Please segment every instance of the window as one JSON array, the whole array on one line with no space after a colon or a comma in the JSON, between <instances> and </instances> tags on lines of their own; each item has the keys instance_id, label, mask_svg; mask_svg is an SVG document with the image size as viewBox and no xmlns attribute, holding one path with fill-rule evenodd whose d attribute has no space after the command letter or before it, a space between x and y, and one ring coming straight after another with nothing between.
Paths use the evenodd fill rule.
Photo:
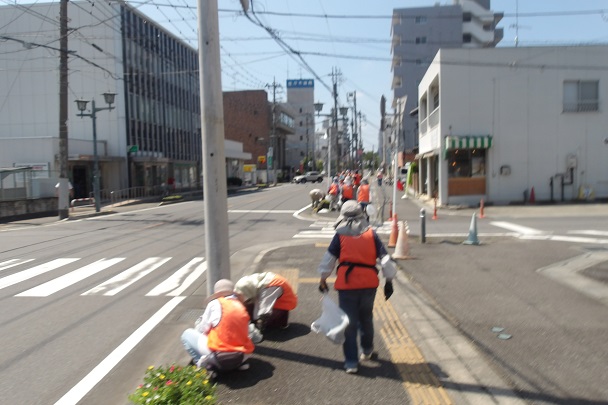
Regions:
<instances>
[{"instance_id":1,"label":"window","mask_svg":"<svg viewBox=\"0 0 608 405\"><path fill-rule=\"evenodd\" d=\"M416 37L415 43L418 44L425 44L427 39L425 36L423 37Z\"/></svg>"},{"instance_id":2,"label":"window","mask_svg":"<svg viewBox=\"0 0 608 405\"><path fill-rule=\"evenodd\" d=\"M415 19L415 23L418 24L426 24L427 22L427 17L425 16L416 16Z\"/></svg>"},{"instance_id":3,"label":"window","mask_svg":"<svg viewBox=\"0 0 608 405\"><path fill-rule=\"evenodd\" d=\"M564 81L563 90L563 112L582 112L599 111L599 81Z\"/></svg>"},{"instance_id":4,"label":"window","mask_svg":"<svg viewBox=\"0 0 608 405\"><path fill-rule=\"evenodd\" d=\"M485 168L485 161L486 149L456 149L448 151L448 177L482 177L486 175Z\"/></svg>"}]
</instances>

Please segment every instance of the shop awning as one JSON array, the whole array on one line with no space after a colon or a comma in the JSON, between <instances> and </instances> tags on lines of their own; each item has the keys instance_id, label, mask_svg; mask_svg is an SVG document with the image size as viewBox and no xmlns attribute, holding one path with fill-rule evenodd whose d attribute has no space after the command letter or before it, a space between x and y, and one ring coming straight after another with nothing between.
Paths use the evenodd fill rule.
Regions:
<instances>
[{"instance_id":1,"label":"shop awning","mask_svg":"<svg viewBox=\"0 0 608 405\"><path fill-rule=\"evenodd\" d=\"M445 149L446 151L456 149L474 149L479 148L486 149L492 146L492 135L480 135L476 136L446 136Z\"/></svg>"}]
</instances>

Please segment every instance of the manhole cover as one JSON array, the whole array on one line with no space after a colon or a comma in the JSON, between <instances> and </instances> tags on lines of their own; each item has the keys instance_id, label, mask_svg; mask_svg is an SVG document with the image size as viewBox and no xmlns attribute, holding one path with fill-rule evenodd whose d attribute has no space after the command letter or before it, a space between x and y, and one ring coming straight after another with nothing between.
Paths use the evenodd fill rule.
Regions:
<instances>
[{"instance_id":1,"label":"manhole cover","mask_svg":"<svg viewBox=\"0 0 608 405\"><path fill-rule=\"evenodd\" d=\"M203 313L205 309L190 309L186 311L179 317L179 321L193 322L197 320Z\"/></svg>"}]
</instances>

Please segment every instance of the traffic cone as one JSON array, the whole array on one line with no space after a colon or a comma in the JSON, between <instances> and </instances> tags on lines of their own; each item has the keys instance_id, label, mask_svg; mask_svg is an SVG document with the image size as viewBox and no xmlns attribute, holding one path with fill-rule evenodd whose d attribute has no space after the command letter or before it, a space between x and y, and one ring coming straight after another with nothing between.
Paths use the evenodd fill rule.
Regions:
<instances>
[{"instance_id":1,"label":"traffic cone","mask_svg":"<svg viewBox=\"0 0 608 405\"><path fill-rule=\"evenodd\" d=\"M436 220L438 219L437 212L437 200L435 197L434 202L434 209L433 213L432 220Z\"/></svg>"},{"instance_id":2,"label":"traffic cone","mask_svg":"<svg viewBox=\"0 0 608 405\"><path fill-rule=\"evenodd\" d=\"M534 187L532 187L530 192L529 203L534 204L535 202L535 194Z\"/></svg>"},{"instance_id":3,"label":"traffic cone","mask_svg":"<svg viewBox=\"0 0 608 405\"><path fill-rule=\"evenodd\" d=\"M408 234L409 230L407 225L407 221L404 221L399 224L400 228L396 246L395 251L392 255L393 258L400 259L410 259L409 253Z\"/></svg>"},{"instance_id":4,"label":"traffic cone","mask_svg":"<svg viewBox=\"0 0 608 405\"><path fill-rule=\"evenodd\" d=\"M463 242L463 244L468 245L479 245L480 243L477 236L477 234L476 213L474 213L472 217L472 218L469 230L468 238L467 240Z\"/></svg>"},{"instance_id":5,"label":"traffic cone","mask_svg":"<svg viewBox=\"0 0 608 405\"><path fill-rule=\"evenodd\" d=\"M397 215L395 214L392 219L393 225L392 223L392 228L389 239L388 246L390 248L396 247L396 243L399 231L398 228L398 224Z\"/></svg>"},{"instance_id":6,"label":"traffic cone","mask_svg":"<svg viewBox=\"0 0 608 405\"><path fill-rule=\"evenodd\" d=\"M482 198L480 202L480 209L479 218L481 219L485 218L484 211L484 199Z\"/></svg>"}]
</instances>

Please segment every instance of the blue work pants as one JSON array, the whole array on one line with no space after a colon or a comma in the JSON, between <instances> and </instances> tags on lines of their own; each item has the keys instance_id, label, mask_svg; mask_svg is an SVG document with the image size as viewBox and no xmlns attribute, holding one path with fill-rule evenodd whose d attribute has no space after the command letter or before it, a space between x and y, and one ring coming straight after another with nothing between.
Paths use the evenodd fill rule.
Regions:
<instances>
[{"instance_id":1,"label":"blue work pants","mask_svg":"<svg viewBox=\"0 0 608 405\"><path fill-rule=\"evenodd\" d=\"M359 354L357 338L360 333L360 344L363 352L367 354L371 353L373 349L374 330L373 323L373 306L376 292L376 288L368 289L344 290L338 291L339 299L339 306L347 315L349 320L349 324L345 331L345 341L343 344L343 348L345 359L345 368L350 368L357 367L359 358Z\"/></svg>"}]
</instances>

